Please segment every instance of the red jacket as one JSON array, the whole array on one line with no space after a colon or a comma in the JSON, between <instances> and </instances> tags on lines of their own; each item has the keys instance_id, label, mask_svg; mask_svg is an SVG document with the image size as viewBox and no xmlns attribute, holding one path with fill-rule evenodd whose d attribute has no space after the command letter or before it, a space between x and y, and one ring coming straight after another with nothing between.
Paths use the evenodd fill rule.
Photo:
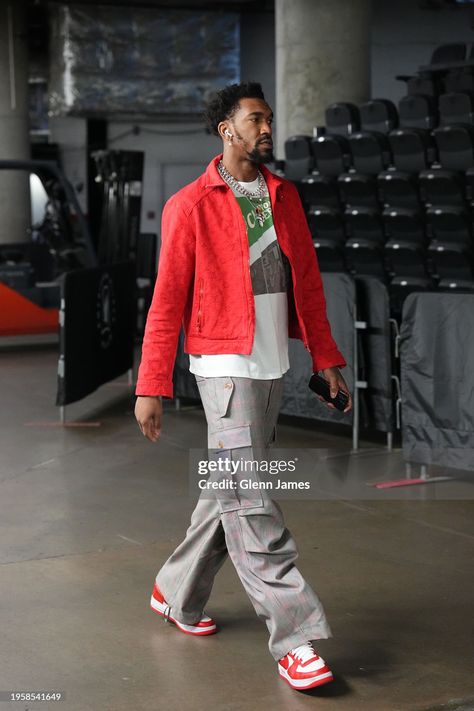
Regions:
<instances>
[{"instance_id":1,"label":"red jacket","mask_svg":"<svg viewBox=\"0 0 474 711\"><path fill-rule=\"evenodd\" d=\"M216 170L220 155L211 161L204 174L171 197L164 206L162 217L161 247L158 272L152 303L147 317L136 394L173 397L172 376L181 322L185 333L184 351L193 354L251 354L255 328L255 309L249 265L249 248L246 227L240 208L231 190ZM289 337L300 338L312 357L314 371L346 364L331 335L322 283L315 251L303 208L295 186L260 166L268 187L273 213L274 225L280 247L291 265L292 285L288 292Z\"/></svg>"}]
</instances>

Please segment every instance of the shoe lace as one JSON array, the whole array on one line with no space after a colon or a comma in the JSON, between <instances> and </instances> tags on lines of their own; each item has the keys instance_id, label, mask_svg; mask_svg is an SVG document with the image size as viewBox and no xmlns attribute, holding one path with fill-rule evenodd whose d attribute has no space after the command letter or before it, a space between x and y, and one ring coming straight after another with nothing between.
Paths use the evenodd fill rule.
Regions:
<instances>
[{"instance_id":1,"label":"shoe lace","mask_svg":"<svg viewBox=\"0 0 474 711\"><path fill-rule=\"evenodd\" d=\"M312 646L312 642L307 642L307 643L296 648L290 651L292 655L300 660L304 663L314 658L315 652Z\"/></svg>"}]
</instances>

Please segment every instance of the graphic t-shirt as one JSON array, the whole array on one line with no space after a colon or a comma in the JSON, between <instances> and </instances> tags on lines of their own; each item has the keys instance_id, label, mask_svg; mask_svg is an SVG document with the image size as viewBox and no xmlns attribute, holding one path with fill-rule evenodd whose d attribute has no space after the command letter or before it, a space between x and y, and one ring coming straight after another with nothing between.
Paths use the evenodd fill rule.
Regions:
<instances>
[{"instance_id":1,"label":"graphic t-shirt","mask_svg":"<svg viewBox=\"0 0 474 711\"><path fill-rule=\"evenodd\" d=\"M281 253L274 228L271 205L267 190L263 198L247 198L234 189L234 194L241 209L247 228L249 243L251 280L254 294L256 322L253 347L251 355L233 354L199 355L190 355L190 372L206 377L232 376L262 379L273 379L281 377L289 368L288 347L288 318L287 291L288 282ZM254 181L239 183L248 190L255 192L258 185L258 178Z\"/></svg>"}]
</instances>

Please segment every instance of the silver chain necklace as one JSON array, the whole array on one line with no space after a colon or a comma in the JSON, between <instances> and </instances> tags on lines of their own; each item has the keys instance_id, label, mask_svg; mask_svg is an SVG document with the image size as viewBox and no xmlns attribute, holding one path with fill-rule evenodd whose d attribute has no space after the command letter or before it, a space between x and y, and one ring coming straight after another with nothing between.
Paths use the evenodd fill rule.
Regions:
<instances>
[{"instance_id":1,"label":"silver chain necklace","mask_svg":"<svg viewBox=\"0 0 474 711\"><path fill-rule=\"evenodd\" d=\"M266 190L265 181L261 172L258 170L258 183L257 190L254 192L248 190L239 184L239 183L228 171L221 160L218 164L217 168L221 176L229 186L248 198L262 198Z\"/></svg>"}]
</instances>

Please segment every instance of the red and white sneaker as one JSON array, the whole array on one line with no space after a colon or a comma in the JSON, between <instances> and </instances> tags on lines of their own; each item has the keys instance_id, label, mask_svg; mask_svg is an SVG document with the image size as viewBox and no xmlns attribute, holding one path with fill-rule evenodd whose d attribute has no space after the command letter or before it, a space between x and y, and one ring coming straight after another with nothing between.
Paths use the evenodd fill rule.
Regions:
<instances>
[{"instance_id":1,"label":"red and white sneaker","mask_svg":"<svg viewBox=\"0 0 474 711\"><path fill-rule=\"evenodd\" d=\"M179 621L170 614L170 609L157 585L155 583L150 603L152 609L157 613L163 617L165 621L169 621L173 623L182 631L187 634L198 636L210 635L217 631L217 626L214 620L204 614L198 623L190 625Z\"/></svg>"},{"instance_id":2,"label":"red and white sneaker","mask_svg":"<svg viewBox=\"0 0 474 711\"><path fill-rule=\"evenodd\" d=\"M312 646L311 641L307 643L291 650L286 656L279 660L278 665L279 674L293 689L300 690L306 690L329 682L333 680L333 675L323 659L317 655Z\"/></svg>"}]
</instances>

